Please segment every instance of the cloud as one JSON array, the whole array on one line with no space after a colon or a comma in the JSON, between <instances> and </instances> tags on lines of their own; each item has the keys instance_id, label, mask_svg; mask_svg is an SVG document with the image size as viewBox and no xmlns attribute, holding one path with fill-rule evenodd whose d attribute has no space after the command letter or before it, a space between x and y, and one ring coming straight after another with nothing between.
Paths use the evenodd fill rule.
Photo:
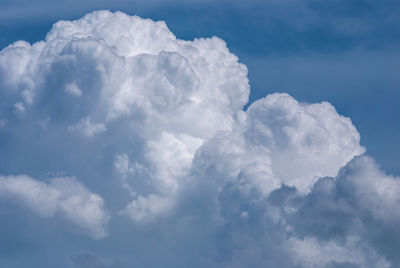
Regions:
<instances>
[{"instance_id":1,"label":"cloud","mask_svg":"<svg viewBox=\"0 0 400 268\"><path fill-rule=\"evenodd\" d=\"M241 182L244 188L259 188L265 195L278 188L283 184L295 187L300 191L307 193L319 177L336 176L339 169L354 157L363 153L365 149L359 145L359 134L349 119L338 115L333 107L326 102L318 104L305 104L299 103L288 94L272 94L263 99L254 102L242 116L241 120L233 131L217 134L213 139L198 150L197 157L193 165L199 173L205 172L201 176Z\"/></svg>"},{"instance_id":2,"label":"cloud","mask_svg":"<svg viewBox=\"0 0 400 268\"><path fill-rule=\"evenodd\" d=\"M310 237L327 241L341 241L351 238L357 242L357 246L372 249L374 258L382 253L385 263L381 259L381 264L372 267L390 267L399 265L400 259L392 250L398 246L399 238L393 228L398 224L400 218L395 208L399 202L398 193L400 185L400 178L388 175L381 171L372 158L364 155L356 158L341 170L336 178L322 178L315 184L312 192L301 201L297 199L296 212L288 218L294 225L299 237ZM369 266L365 263L362 267Z\"/></svg>"},{"instance_id":3,"label":"cloud","mask_svg":"<svg viewBox=\"0 0 400 268\"><path fill-rule=\"evenodd\" d=\"M343 243L339 243L335 241L320 241L316 239L309 238L301 239L290 238L287 242L288 248L293 251L297 263L301 263L301 267L378 267L382 268L391 266L385 259L380 257L373 251L359 245L359 241L350 237L349 240Z\"/></svg>"},{"instance_id":4,"label":"cloud","mask_svg":"<svg viewBox=\"0 0 400 268\"><path fill-rule=\"evenodd\" d=\"M96 134L106 131L104 124L95 124L91 123L91 121L89 117L85 117L87 118L83 118L75 125L73 125L68 127L68 131L72 132L76 132L84 135L90 137Z\"/></svg>"},{"instance_id":5,"label":"cloud","mask_svg":"<svg viewBox=\"0 0 400 268\"><path fill-rule=\"evenodd\" d=\"M116 155L126 155L141 166L141 181L152 181L146 185L137 185L137 181L125 179L141 195L156 194L169 195L177 190L180 181L189 170L194 153L204 140L211 137L218 131L231 129L237 114L248 101L249 89L246 67L238 62L238 58L229 52L224 41L216 37L189 41L177 40L163 22L155 22L119 13L102 11L92 13L75 22L61 21L55 24L44 41L31 45L25 42L17 42L4 49L1 54L0 77L7 90L1 92L7 104L17 105L22 127L28 127L27 121L48 120L47 128L68 136L65 131L93 138L103 134L98 139L109 145ZM124 144L141 143L136 151L130 153L111 144L112 140L105 132L114 133L122 131L129 133L125 139L117 142ZM54 143L61 142L60 135L56 134ZM11 109L4 105L5 114ZM37 131L35 125L32 131Z\"/></svg>"},{"instance_id":6,"label":"cloud","mask_svg":"<svg viewBox=\"0 0 400 268\"><path fill-rule=\"evenodd\" d=\"M74 224L85 229L94 238L101 238L107 235L105 227L109 218L103 207L103 200L99 195L92 193L74 178L55 178L46 183L40 182L28 176L22 175L18 176L0 176L0 198L5 198L14 200L44 218L50 218L59 213Z\"/></svg>"},{"instance_id":7,"label":"cloud","mask_svg":"<svg viewBox=\"0 0 400 268\"><path fill-rule=\"evenodd\" d=\"M109 267L129 266L142 267L391 267L400 263L395 251L400 241L394 229L400 219L400 214L393 212L398 205L399 179L382 172L360 144L360 136L350 119L338 114L333 106L325 102L313 104L302 103L285 93L271 94L253 103L244 111L250 91L246 68L228 49L224 41L216 37L188 41L177 39L164 23L127 15L120 12L96 11L74 21L58 21L43 40L32 45L21 40L0 51L0 140L4 146L0 153L0 174L25 174L29 175L0 177L0 199L17 202L45 219L59 214L66 220L84 229L94 238L105 238L89 242L74 236L60 239L49 238L44 251L54 252L54 248L62 248L70 259L61 261L61 267ZM10 257L0 257L0 263L17 263L22 267L21 260L28 260L22 252ZM34 259L35 266L45 267L55 262ZM23 236L24 245L39 243ZM49 174L64 174L51 179L46 181Z\"/></svg>"}]
</instances>

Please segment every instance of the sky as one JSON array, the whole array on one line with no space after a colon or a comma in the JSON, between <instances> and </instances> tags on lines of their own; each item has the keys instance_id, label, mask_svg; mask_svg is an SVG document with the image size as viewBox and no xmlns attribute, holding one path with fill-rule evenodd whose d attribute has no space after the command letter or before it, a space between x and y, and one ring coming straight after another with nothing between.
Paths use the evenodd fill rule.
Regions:
<instances>
[{"instance_id":1,"label":"sky","mask_svg":"<svg viewBox=\"0 0 400 268\"><path fill-rule=\"evenodd\" d=\"M105 267L388 267L399 267L400 259L396 250L400 245L398 207L400 203L400 140L399 76L400 62L400 4L396 1L351 0L257 1L130 1L6 1L0 1L0 267L70 267L74 268Z\"/></svg>"}]
</instances>

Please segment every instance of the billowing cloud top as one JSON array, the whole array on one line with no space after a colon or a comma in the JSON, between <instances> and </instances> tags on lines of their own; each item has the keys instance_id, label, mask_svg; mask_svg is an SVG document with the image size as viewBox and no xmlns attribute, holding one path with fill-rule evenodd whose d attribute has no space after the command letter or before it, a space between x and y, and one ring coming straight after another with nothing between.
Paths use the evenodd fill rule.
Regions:
<instances>
[{"instance_id":1,"label":"billowing cloud top","mask_svg":"<svg viewBox=\"0 0 400 268\"><path fill-rule=\"evenodd\" d=\"M38 258L36 253L27 249L8 254L0 254L0 265L23 267L33 263L39 267L231 267L396 267L400 262L395 249L400 243L395 227L400 221L400 214L395 211L400 204L400 180L382 172L359 144L360 136L348 118L339 115L330 103L307 104L300 103L287 94L275 93L253 103L244 111L250 92L246 68L227 48L225 42L217 37L187 41L177 39L163 23L129 16L120 12L96 11L76 21L61 21L55 24L44 40L34 44L18 41L0 52L0 185L1 207L9 217L1 224L3 241L23 241L23 245L40 243L35 237L22 235L8 226L25 219L43 219L50 229L45 231L32 224L28 229L39 233L49 241L42 252L55 252L44 258ZM12 214L11 210L20 210L23 216Z\"/></svg>"}]
</instances>

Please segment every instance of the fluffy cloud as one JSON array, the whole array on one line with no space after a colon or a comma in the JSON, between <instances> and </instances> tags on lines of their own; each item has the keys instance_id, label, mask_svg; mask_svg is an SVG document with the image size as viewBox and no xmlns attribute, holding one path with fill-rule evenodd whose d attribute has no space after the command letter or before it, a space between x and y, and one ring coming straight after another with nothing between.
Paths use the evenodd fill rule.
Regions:
<instances>
[{"instance_id":1,"label":"fluffy cloud","mask_svg":"<svg viewBox=\"0 0 400 268\"><path fill-rule=\"evenodd\" d=\"M206 167L204 177L220 178L224 180L241 181L243 187L252 186L267 194L283 185L296 187L299 191L307 193L318 178L328 176L336 176L339 169L355 156L365 152L359 144L359 134L349 119L338 115L333 107L329 103L311 104L301 104L287 94L273 94L252 104L242 116L237 125L231 132L222 132L216 135L211 141L200 148L194 166L201 173Z\"/></svg>"},{"instance_id":2,"label":"fluffy cloud","mask_svg":"<svg viewBox=\"0 0 400 268\"><path fill-rule=\"evenodd\" d=\"M53 217L57 213L62 214L66 219L88 231L93 238L101 238L107 235L105 227L109 218L103 207L103 200L99 195L92 193L74 178L54 178L48 183L40 182L28 176L20 175L22 176L14 176L0 177L0 197L15 200L41 216L47 218Z\"/></svg>"},{"instance_id":3,"label":"fluffy cloud","mask_svg":"<svg viewBox=\"0 0 400 268\"><path fill-rule=\"evenodd\" d=\"M394 212L399 202L399 179L382 173L360 144L360 136L350 119L339 115L331 104L325 102L314 104L300 103L287 94L276 93L254 102L244 111L249 95L247 68L228 50L224 41L215 37L190 41L179 40L171 33L164 22L155 22L117 12L97 11L78 20L57 22L43 41L33 44L21 41L15 43L0 51L0 144L4 146L0 152L0 174L26 174L30 176L0 176L0 199L16 202L45 218L60 214L62 218L84 229L94 238L106 238L92 242L84 242L78 238L53 239L46 250L53 249L53 244L61 245L70 258L57 266L68 267L188 267L393 267L400 263L394 249L400 240L395 231L400 215ZM21 258L4 258L0 253L0 264L24 267ZM46 267L56 263L34 259L36 266ZM59 178L46 180L49 174L64 174Z\"/></svg>"},{"instance_id":4,"label":"fluffy cloud","mask_svg":"<svg viewBox=\"0 0 400 268\"><path fill-rule=\"evenodd\" d=\"M336 178L322 178L315 184L311 193L303 198L292 204L294 213L287 217L300 237L312 239L319 239L323 241L336 241L342 248L346 248L342 241L352 239L354 246L361 248L366 248L371 252L367 254L378 260L381 253L379 265L364 255L361 261L369 260L370 265L364 264L360 267L395 267L400 264L400 260L393 250L398 246L399 238L395 229L399 222L400 218L396 208L399 204L399 196L400 178L388 175L381 171L373 159L367 156L361 156L351 161L347 166L342 169ZM354 258L351 263L356 262Z\"/></svg>"}]
</instances>

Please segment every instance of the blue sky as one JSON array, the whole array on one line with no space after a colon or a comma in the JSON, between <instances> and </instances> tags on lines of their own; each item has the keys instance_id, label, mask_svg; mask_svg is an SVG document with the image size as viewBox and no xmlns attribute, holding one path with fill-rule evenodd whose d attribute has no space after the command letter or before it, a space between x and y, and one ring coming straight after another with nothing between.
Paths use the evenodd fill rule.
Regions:
<instances>
[{"instance_id":1,"label":"blue sky","mask_svg":"<svg viewBox=\"0 0 400 268\"><path fill-rule=\"evenodd\" d=\"M0 0L0 267L65 267L70 268L197 267L368 268L399 268L400 180L400 107L398 103L400 95L400 1L354 0L184 1L72 0Z\"/></svg>"},{"instance_id":2,"label":"blue sky","mask_svg":"<svg viewBox=\"0 0 400 268\"><path fill-rule=\"evenodd\" d=\"M99 9L120 10L132 15L137 15L155 20L165 20L171 30L179 38L190 39L215 35L225 40L230 48L249 69L249 80L252 88L250 102L273 92L287 92L302 101L309 102L330 101L340 113L350 117L362 136L362 144L367 146L369 154L376 158L385 170L399 175L400 142L398 138L400 130L400 106L396 104L400 94L398 69L400 69L400 19L398 15L400 8L398 1L353 0L349 1L214 1L150 1L145 3L138 1L87 1L83 3L76 1L2 1L0 16L0 47L2 48L17 40L25 40L33 42L43 39L53 23L61 19L76 19L90 11Z\"/></svg>"}]
</instances>

